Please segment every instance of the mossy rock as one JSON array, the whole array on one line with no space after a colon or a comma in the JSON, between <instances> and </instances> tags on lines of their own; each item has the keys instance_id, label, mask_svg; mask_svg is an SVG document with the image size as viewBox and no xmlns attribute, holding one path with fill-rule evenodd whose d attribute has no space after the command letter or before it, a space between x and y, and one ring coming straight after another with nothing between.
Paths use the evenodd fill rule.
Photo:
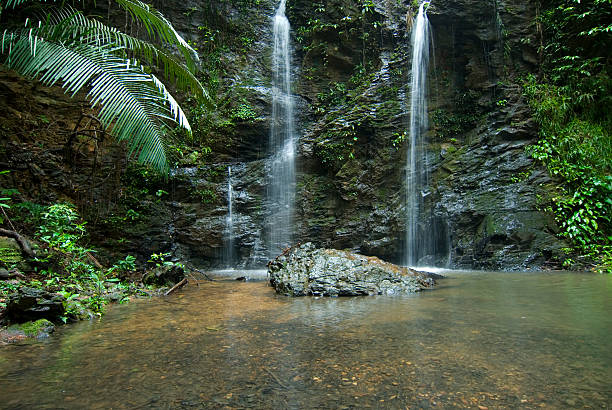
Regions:
<instances>
[{"instance_id":1,"label":"mossy rock","mask_svg":"<svg viewBox=\"0 0 612 410\"><path fill-rule=\"evenodd\" d=\"M168 286L172 286L185 278L185 272L181 265L163 265L162 266L158 266L147 272L143 277L142 282L147 285Z\"/></svg>"},{"instance_id":2,"label":"mossy rock","mask_svg":"<svg viewBox=\"0 0 612 410\"><path fill-rule=\"evenodd\" d=\"M41 319L40 320L27 322L20 324L15 324L0 331L0 341L7 342L19 342L29 338L43 339L49 337L51 333L53 333L55 329L55 325L47 319Z\"/></svg>"},{"instance_id":3,"label":"mossy rock","mask_svg":"<svg viewBox=\"0 0 612 410\"><path fill-rule=\"evenodd\" d=\"M9 329L18 329L24 332L25 335L29 337L40 337L41 335L44 337L48 336L48 334L53 332L55 328L55 325L47 319L39 319L41 320L27 322L25 323L11 326Z\"/></svg>"}]
</instances>

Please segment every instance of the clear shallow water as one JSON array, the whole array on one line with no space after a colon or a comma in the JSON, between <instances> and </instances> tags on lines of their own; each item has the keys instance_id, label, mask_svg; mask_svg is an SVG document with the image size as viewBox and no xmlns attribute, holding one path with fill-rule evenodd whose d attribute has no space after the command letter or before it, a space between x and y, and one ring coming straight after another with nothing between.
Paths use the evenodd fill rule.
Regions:
<instances>
[{"instance_id":1,"label":"clear shallow water","mask_svg":"<svg viewBox=\"0 0 612 410\"><path fill-rule=\"evenodd\" d=\"M608 408L612 406L612 277L576 274L452 273L435 290L409 296L344 298L289 298L275 295L265 282L202 282L168 298L137 302L112 308L101 321L85 322L60 329L54 337L38 344L0 346L0 408L374 408L483 407L557 408L580 407Z\"/></svg>"}]
</instances>

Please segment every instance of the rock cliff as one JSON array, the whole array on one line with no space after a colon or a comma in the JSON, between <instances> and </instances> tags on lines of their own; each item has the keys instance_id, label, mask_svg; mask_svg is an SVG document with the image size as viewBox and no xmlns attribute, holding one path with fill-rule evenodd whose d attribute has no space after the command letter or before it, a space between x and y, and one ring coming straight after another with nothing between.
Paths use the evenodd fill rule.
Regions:
<instances>
[{"instance_id":1,"label":"rock cliff","mask_svg":"<svg viewBox=\"0 0 612 410\"><path fill-rule=\"evenodd\" d=\"M175 0L156 4L202 55L203 80L217 97L218 111L210 114L192 106L195 142L173 144L178 168L168 183L154 178L142 170L125 171L125 156L120 147L103 146L108 156L97 155L104 170L93 176L61 164L57 143L50 151L19 145L37 140L16 131L11 138L3 138L2 162L20 170L4 180L19 179L22 188L48 200L75 196L89 208L88 217L99 226L99 237L116 241L103 244L109 253L115 248L139 253L142 261L152 252L167 251L205 267L224 265L227 203L227 168L231 165L233 181L235 266L262 267L266 262L265 174L267 169L270 104L270 65L271 19L277 3L270 0L179 2ZM551 217L537 208L540 194L555 187L544 170L524 152L538 134L520 89L520 77L539 68L535 4L526 0L435 0L428 8L434 39L429 95L430 128L426 153L430 166L430 190L424 192L426 207L419 224L422 235L435 235L438 252L422 260L420 264L479 269L536 269L559 261L564 244L555 237L556 228ZM325 247L352 250L400 263L404 247L405 217L404 188L409 112L410 32L414 6L412 1L289 0L287 14L292 26L295 98L299 136L295 239ZM78 162L95 150L91 140L80 148ZM107 14L120 22L124 16L113 9ZM32 148L36 160L20 159L26 152ZM87 191L71 192L73 186L88 187ZM37 101L42 116L48 107ZM71 128L76 120L72 118L64 128ZM34 114L32 121L45 122ZM78 110L78 103L65 102Z\"/></svg>"}]
</instances>

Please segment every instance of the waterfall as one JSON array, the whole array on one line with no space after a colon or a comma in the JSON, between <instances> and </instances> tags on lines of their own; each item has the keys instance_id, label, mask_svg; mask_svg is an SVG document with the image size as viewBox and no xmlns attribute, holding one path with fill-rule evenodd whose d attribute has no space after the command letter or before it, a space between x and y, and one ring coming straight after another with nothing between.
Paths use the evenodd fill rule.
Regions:
<instances>
[{"instance_id":1,"label":"waterfall","mask_svg":"<svg viewBox=\"0 0 612 410\"><path fill-rule=\"evenodd\" d=\"M231 166L228 166L227 193L227 209L225 239L225 245L224 260L227 268L233 268L235 262L234 257L234 238L233 215L233 197L232 174L232 170Z\"/></svg>"},{"instance_id":2,"label":"waterfall","mask_svg":"<svg viewBox=\"0 0 612 410\"><path fill-rule=\"evenodd\" d=\"M272 115L270 137L271 160L269 164L267 191L268 215L268 251L270 257L275 257L286 247L291 244L293 229L293 213L295 193L295 163L294 159L295 143L295 133L293 99L291 92L291 72L290 49L290 24L285 14L286 0L281 0L273 20L272 89Z\"/></svg>"},{"instance_id":3,"label":"waterfall","mask_svg":"<svg viewBox=\"0 0 612 410\"><path fill-rule=\"evenodd\" d=\"M408 157L406 180L406 240L405 263L410 266L417 264L420 258L429 254L426 243L433 242L425 238L426 231L419 232L419 219L423 210L424 198L429 194L428 179L428 166L426 152L426 142L425 134L428 128L427 97L427 76L429 61L430 37L430 28L425 9L426 1L419 5L419 11L412 26L412 39L411 96L409 134L410 142Z\"/></svg>"}]
</instances>

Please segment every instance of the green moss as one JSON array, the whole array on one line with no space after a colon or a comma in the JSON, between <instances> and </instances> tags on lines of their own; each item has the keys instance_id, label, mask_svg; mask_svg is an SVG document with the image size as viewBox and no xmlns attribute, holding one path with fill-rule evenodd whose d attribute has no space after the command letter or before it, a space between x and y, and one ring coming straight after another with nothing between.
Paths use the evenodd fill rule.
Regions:
<instances>
[{"instance_id":1,"label":"green moss","mask_svg":"<svg viewBox=\"0 0 612 410\"><path fill-rule=\"evenodd\" d=\"M489 215L487 215L482 222L478 228L478 233L480 237L488 237L500 232L502 232L501 227L497 226L493 218Z\"/></svg>"},{"instance_id":2,"label":"green moss","mask_svg":"<svg viewBox=\"0 0 612 410\"><path fill-rule=\"evenodd\" d=\"M10 248L0 248L0 263L7 265L5 266L10 266L22 262L21 252L17 250Z\"/></svg>"},{"instance_id":3,"label":"green moss","mask_svg":"<svg viewBox=\"0 0 612 410\"><path fill-rule=\"evenodd\" d=\"M18 245L15 240L10 238L4 237L0 237L0 263L8 267L23 262L21 251Z\"/></svg>"},{"instance_id":4,"label":"green moss","mask_svg":"<svg viewBox=\"0 0 612 410\"><path fill-rule=\"evenodd\" d=\"M13 325L8 328L9 331L23 332L26 336L30 337L34 337L38 336L42 333L48 333L55 327L53 323L45 319L41 319L34 322L28 322L21 324Z\"/></svg>"}]
</instances>

